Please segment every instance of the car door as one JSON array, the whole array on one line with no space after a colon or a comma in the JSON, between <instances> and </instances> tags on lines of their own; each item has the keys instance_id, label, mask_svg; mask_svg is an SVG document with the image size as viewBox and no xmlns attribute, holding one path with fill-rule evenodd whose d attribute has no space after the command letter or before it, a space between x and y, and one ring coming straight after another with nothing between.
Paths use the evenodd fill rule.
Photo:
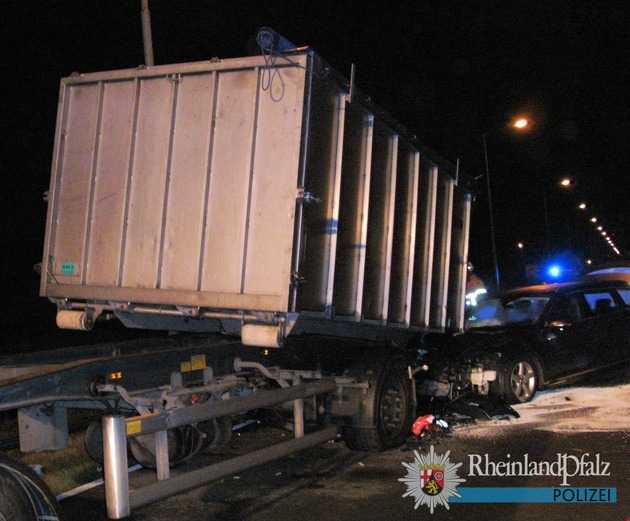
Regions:
<instances>
[{"instance_id":1,"label":"car door","mask_svg":"<svg viewBox=\"0 0 630 521\"><path fill-rule=\"evenodd\" d=\"M584 297L589 315L587 320L592 322L595 339L590 353L591 359L590 367L597 367L607 365L622 360L624 349L621 343L624 336L626 322L625 309L621 304L614 289L608 288L584 290Z\"/></svg>"},{"instance_id":2,"label":"car door","mask_svg":"<svg viewBox=\"0 0 630 521\"><path fill-rule=\"evenodd\" d=\"M626 287L620 287L612 289L611 287L611 292L615 298L618 306L610 318L610 328L608 332L611 351L615 354L617 361L630 360L630 288Z\"/></svg>"},{"instance_id":3,"label":"car door","mask_svg":"<svg viewBox=\"0 0 630 521\"><path fill-rule=\"evenodd\" d=\"M556 295L541 317L542 326L541 333L541 347L539 351L543 362L545 379L554 379L585 370L589 368L592 360L592 352L597 341L597 336L593 322L588 315L584 301L580 291L567 294Z\"/></svg>"},{"instance_id":4,"label":"car door","mask_svg":"<svg viewBox=\"0 0 630 521\"><path fill-rule=\"evenodd\" d=\"M622 288L616 288L616 292L619 298L620 304L622 307L622 337L619 341L622 352L622 358L627 360L630 359L630 287L624 287Z\"/></svg>"}]
</instances>

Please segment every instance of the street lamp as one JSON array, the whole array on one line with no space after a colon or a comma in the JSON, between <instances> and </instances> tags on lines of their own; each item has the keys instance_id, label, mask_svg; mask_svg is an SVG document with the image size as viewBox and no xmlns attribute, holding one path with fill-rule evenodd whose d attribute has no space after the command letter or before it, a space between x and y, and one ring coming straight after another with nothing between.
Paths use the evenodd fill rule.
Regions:
<instances>
[{"instance_id":1,"label":"street lamp","mask_svg":"<svg viewBox=\"0 0 630 521\"><path fill-rule=\"evenodd\" d=\"M527 128L529 125L529 120L525 117L520 117L516 119L515 119L512 125L515 128L521 130Z\"/></svg>"},{"instance_id":2,"label":"street lamp","mask_svg":"<svg viewBox=\"0 0 630 521\"><path fill-rule=\"evenodd\" d=\"M524 244L522 242L518 242L517 244L517 248L521 250L524 248Z\"/></svg>"},{"instance_id":3,"label":"street lamp","mask_svg":"<svg viewBox=\"0 0 630 521\"><path fill-rule=\"evenodd\" d=\"M484 152L484 157L486 180L486 185L488 201L489 220L491 239L491 244L497 292L500 292L500 276L496 243L493 211L491 187L489 166L487 146L487 134L485 131L482 135L482 139Z\"/></svg>"},{"instance_id":4,"label":"street lamp","mask_svg":"<svg viewBox=\"0 0 630 521\"><path fill-rule=\"evenodd\" d=\"M492 253L497 291L500 291L500 274L497 251L492 199L491 184L488 155L487 138L488 131L482 134L482 142L483 146L486 184L488 203L489 220L491 240ZM515 119L510 126L515 129L520 130L524 130L530 127L530 121L527 117L520 116Z\"/></svg>"},{"instance_id":5,"label":"street lamp","mask_svg":"<svg viewBox=\"0 0 630 521\"><path fill-rule=\"evenodd\" d=\"M585 210L587 207L586 203L583 202L579 204L578 207L581 210Z\"/></svg>"},{"instance_id":6,"label":"street lamp","mask_svg":"<svg viewBox=\"0 0 630 521\"><path fill-rule=\"evenodd\" d=\"M560 186L567 188L571 187L573 184L573 182L571 178L565 177L566 178L562 178L559 182Z\"/></svg>"},{"instance_id":7,"label":"street lamp","mask_svg":"<svg viewBox=\"0 0 630 521\"><path fill-rule=\"evenodd\" d=\"M597 223L597 217L593 217L589 220L593 223Z\"/></svg>"}]
</instances>

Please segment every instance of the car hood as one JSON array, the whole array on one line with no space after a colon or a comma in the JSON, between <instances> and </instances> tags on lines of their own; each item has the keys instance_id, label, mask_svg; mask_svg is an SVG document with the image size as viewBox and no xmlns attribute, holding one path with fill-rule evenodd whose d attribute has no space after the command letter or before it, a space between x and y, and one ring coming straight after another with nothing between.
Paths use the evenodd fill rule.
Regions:
<instances>
[{"instance_id":1,"label":"car hood","mask_svg":"<svg viewBox=\"0 0 630 521\"><path fill-rule=\"evenodd\" d=\"M535 325L511 325L513 326L489 327L471 329L462 334L454 335L444 335L440 338L436 337L428 338L424 345L428 357L436 361L440 359L447 361L454 361L484 353L508 352L514 350L519 350L535 336L537 330Z\"/></svg>"}]
</instances>

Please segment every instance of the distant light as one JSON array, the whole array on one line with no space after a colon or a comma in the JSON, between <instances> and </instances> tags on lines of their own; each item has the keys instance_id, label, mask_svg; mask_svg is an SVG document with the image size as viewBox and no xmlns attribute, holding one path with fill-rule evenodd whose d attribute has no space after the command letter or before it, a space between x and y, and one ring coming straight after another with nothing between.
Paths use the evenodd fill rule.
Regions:
<instances>
[{"instance_id":1,"label":"distant light","mask_svg":"<svg viewBox=\"0 0 630 521\"><path fill-rule=\"evenodd\" d=\"M522 129L526 128L529 124L529 122L527 118L519 118L514 121L513 126L518 129Z\"/></svg>"},{"instance_id":2,"label":"distant light","mask_svg":"<svg viewBox=\"0 0 630 521\"><path fill-rule=\"evenodd\" d=\"M572 180L569 178L564 178L560 180L560 185L563 187L568 187L572 185Z\"/></svg>"},{"instance_id":3,"label":"distant light","mask_svg":"<svg viewBox=\"0 0 630 521\"><path fill-rule=\"evenodd\" d=\"M605 231L602 231L601 234L602 236L606 237L606 235L607 235Z\"/></svg>"},{"instance_id":4,"label":"distant light","mask_svg":"<svg viewBox=\"0 0 630 521\"><path fill-rule=\"evenodd\" d=\"M602 231L603 229L603 225L602 227L601 225L597 227L598 232L599 231Z\"/></svg>"},{"instance_id":5,"label":"distant light","mask_svg":"<svg viewBox=\"0 0 630 521\"><path fill-rule=\"evenodd\" d=\"M559 265L555 264L552 265L547 268L547 274L551 277L555 279L559 279L562 274L562 269Z\"/></svg>"},{"instance_id":6,"label":"distant light","mask_svg":"<svg viewBox=\"0 0 630 521\"><path fill-rule=\"evenodd\" d=\"M523 249L524 248L524 244L522 242L518 242L517 244L517 248L519 249Z\"/></svg>"},{"instance_id":7,"label":"distant light","mask_svg":"<svg viewBox=\"0 0 630 521\"><path fill-rule=\"evenodd\" d=\"M597 221L597 217L593 217L589 220L593 223L596 223Z\"/></svg>"},{"instance_id":8,"label":"distant light","mask_svg":"<svg viewBox=\"0 0 630 521\"><path fill-rule=\"evenodd\" d=\"M591 259L587 259L586 262L587 265L591 265L592 264L592 260Z\"/></svg>"},{"instance_id":9,"label":"distant light","mask_svg":"<svg viewBox=\"0 0 630 521\"><path fill-rule=\"evenodd\" d=\"M613 249L617 255L621 255L620 251L615 247L614 249L613 247Z\"/></svg>"},{"instance_id":10,"label":"distant light","mask_svg":"<svg viewBox=\"0 0 630 521\"><path fill-rule=\"evenodd\" d=\"M578 205L578 208L582 210L585 210L587 207L586 203L583 202Z\"/></svg>"}]
</instances>

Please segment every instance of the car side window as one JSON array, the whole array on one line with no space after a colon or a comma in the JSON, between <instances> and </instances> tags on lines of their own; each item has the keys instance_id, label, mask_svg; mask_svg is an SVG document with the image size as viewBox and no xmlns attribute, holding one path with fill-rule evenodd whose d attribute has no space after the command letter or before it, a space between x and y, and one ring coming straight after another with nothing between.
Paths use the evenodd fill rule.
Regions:
<instances>
[{"instance_id":1,"label":"car side window","mask_svg":"<svg viewBox=\"0 0 630 521\"><path fill-rule=\"evenodd\" d=\"M619 288L618 290L617 288L617 292L625 304L626 306L630 306L630 288L626 289Z\"/></svg>"},{"instance_id":2,"label":"car side window","mask_svg":"<svg viewBox=\"0 0 630 521\"><path fill-rule=\"evenodd\" d=\"M615 311L617 307L617 304L612 294L608 291L600 291L594 292L585 292L584 296L589 309L595 316L600 316Z\"/></svg>"},{"instance_id":3,"label":"car side window","mask_svg":"<svg viewBox=\"0 0 630 521\"><path fill-rule=\"evenodd\" d=\"M572 323L580 321L583 317L579 296L578 294L562 295L555 301L546 317L546 321L566 321Z\"/></svg>"}]
</instances>

